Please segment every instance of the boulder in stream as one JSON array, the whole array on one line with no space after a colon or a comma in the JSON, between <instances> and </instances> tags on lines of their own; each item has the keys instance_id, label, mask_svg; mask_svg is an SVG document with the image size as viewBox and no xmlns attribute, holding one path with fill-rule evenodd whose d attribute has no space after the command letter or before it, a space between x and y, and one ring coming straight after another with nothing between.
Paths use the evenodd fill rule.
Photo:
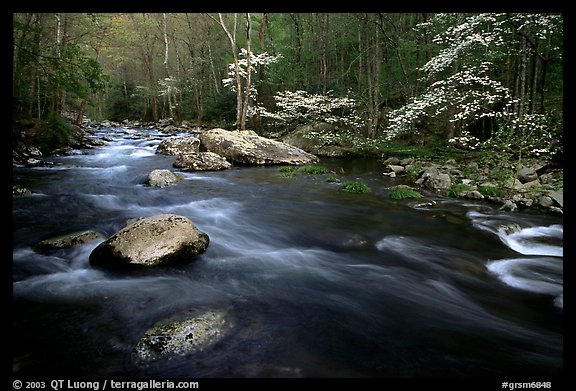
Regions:
<instances>
[{"instance_id":1,"label":"boulder in stream","mask_svg":"<svg viewBox=\"0 0 576 391\"><path fill-rule=\"evenodd\" d=\"M72 248L76 246L84 244L91 241L105 238L101 233L94 231L81 231L79 232L74 232L43 240L33 246L33 250L43 253L51 251Z\"/></svg>"},{"instance_id":2,"label":"boulder in stream","mask_svg":"<svg viewBox=\"0 0 576 391\"><path fill-rule=\"evenodd\" d=\"M224 157L212 152L198 152L200 153L181 154L177 157L173 164L174 167L182 169L186 171L213 171L227 169L233 166Z\"/></svg>"},{"instance_id":3,"label":"boulder in stream","mask_svg":"<svg viewBox=\"0 0 576 391\"><path fill-rule=\"evenodd\" d=\"M134 360L141 365L162 358L169 358L173 356L180 356L200 352L215 344L226 336L232 325L227 318L226 310L211 310L200 314L183 319L167 319L158 322L142 336L134 350Z\"/></svg>"},{"instance_id":4,"label":"boulder in stream","mask_svg":"<svg viewBox=\"0 0 576 391\"><path fill-rule=\"evenodd\" d=\"M234 163L250 165L272 165L279 164L300 165L316 163L319 161L318 157L306 152L299 148L277 141L244 132L230 131L218 128L203 132L200 136L201 146L208 151L213 152L225 158L229 161Z\"/></svg>"},{"instance_id":5,"label":"boulder in stream","mask_svg":"<svg viewBox=\"0 0 576 391\"><path fill-rule=\"evenodd\" d=\"M209 236L195 227L191 220L186 217L174 214L160 214L153 216L139 219L131 223L98 245L91 253L89 258L91 265L113 267L140 266L148 267L172 264L187 261L206 250L209 243Z\"/></svg>"},{"instance_id":6,"label":"boulder in stream","mask_svg":"<svg viewBox=\"0 0 576 391\"><path fill-rule=\"evenodd\" d=\"M172 155L176 155L194 153L199 153L200 140L198 137L192 136L177 136L175 137L171 137L162 141L158 146L156 150L156 154Z\"/></svg>"},{"instance_id":7,"label":"boulder in stream","mask_svg":"<svg viewBox=\"0 0 576 391\"><path fill-rule=\"evenodd\" d=\"M178 182L182 179L179 175L174 173L169 170L163 169L156 169L149 173L146 182L149 185L153 187L158 187L163 188L174 184Z\"/></svg>"}]
</instances>

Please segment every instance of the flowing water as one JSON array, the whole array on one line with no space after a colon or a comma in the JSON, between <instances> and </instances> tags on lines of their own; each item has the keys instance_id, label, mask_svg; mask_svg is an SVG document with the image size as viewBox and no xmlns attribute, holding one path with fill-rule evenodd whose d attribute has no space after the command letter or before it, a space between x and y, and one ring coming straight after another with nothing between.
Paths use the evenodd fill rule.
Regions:
<instances>
[{"instance_id":1,"label":"flowing water","mask_svg":"<svg viewBox=\"0 0 576 391\"><path fill-rule=\"evenodd\" d=\"M188 172L180 183L160 190L142 184L152 169L171 169L175 156L155 155L156 146L166 136L151 129L146 136L121 129L102 129L92 136L111 139L106 145L51 159L53 167L13 168L15 182L32 189L33 196L13 199L13 345L14 369L19 375L49 375L197 377L463 377L540 376L544 381L563 372L563 219L535 211L506 212L498 210L498 205L454 199L426 193L426 201L390 200L389 189L400 182L382 175L378 161L323 159L342 181L361 180L372 188L372 193L352 194L340 191L340 184L326 181L328 175L299 175L288 179L275 167L239 167L217 172ZM101 240L46 255L32 249L40 240L75 231L94 230L109 236L123 227L127 219L158 214L173 213L188 217L211 238L208 250L187 264L140 271L111 271L90 266L88 256ZM159 360L143 367L134 361L134 349L145 332L158 322L183 313L198 313L223 309L231 326L222 338L200 351Z\"/></svg>"}]
</instances>

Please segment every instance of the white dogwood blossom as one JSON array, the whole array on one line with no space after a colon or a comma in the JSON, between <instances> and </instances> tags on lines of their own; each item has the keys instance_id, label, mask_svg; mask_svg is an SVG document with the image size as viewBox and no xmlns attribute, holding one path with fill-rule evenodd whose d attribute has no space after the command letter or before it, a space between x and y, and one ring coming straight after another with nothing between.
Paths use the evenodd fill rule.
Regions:
<instances>
[{"instance_id":1,"label":"white dogwood blossom","mask_svg":"<svg viewBox=\"0 0 576 391\"><path fill-rule=\"evenodd\" d=\"M389 113L389 127L384 138L390 139L405 131L414 130L414 123L425 117L437 117L445 113L450 109L450 122L459 124L462 129L475 121L485 117L502 118L505 110L518 101L512 96L512 92L495 78L494 71L497 67L493 65L504 56L513 53L520 53L514 39L528 31L533 32L536 40L549 40L551 34L558 30L562 20L562 15L532 14L509 14L483 13L464 17L456 14L436 14L432 20L418 25L417 28L431 32L433 27L438 27L440 32L433 37L432 42L441 47L438 53L419 69L425 72L427 80L434 80L422 94L413 98L408 104ZM520 122L507 118L507 124L511 126L520 126ZM550 51L559 49L551 46ZM508 109L508 116L514 116Z\"/></svg>"},{"instance_id":2,"label":"white dogwood blossom","mask_svg":"<svg viewBox=\"0 0 576 391\"><path fill-rule=\"evenodd\" d=\"M355 114L356 105L356 101L349 97L339 97L333 96L330 91L326 94L313 94L300 90L296 91L285 91L277 93L274 97L276 103L277 111L273 113L262 111L261 115L283 123L302 124L314 121L321 121L333 124L338 124L350 126L359 126L361 119Z\"/></svg>"}]
</instances>

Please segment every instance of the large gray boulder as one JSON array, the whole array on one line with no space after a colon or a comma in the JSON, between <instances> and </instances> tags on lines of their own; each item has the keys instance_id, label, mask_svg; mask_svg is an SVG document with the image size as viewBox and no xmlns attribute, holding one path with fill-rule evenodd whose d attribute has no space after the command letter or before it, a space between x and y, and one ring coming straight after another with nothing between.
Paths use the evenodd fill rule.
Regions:
<instances>
[{"instance_id":1,"label":"large gray boulder","mask_svg":"<svg viewBox=\"0 0 576 391\"><path fill-rule=\"evenodd\" d=\"M208 151L213 152L225 158L229 161L234 163L252 165L272 165L276 164L289 165L301 165L315 163L319 161L318 157L306 152L299 148L263 137L247 133L235 131L227 131L223 129L217 128L205 132L200 135L201 145Z\"/></svg>"},{"instance_id":2,"label":"large gray boulder","mask_svg":"<svg viewBox=\"0 0 576 391\"><path fill-rule=\"evenodd\" d=\"M200 140L198 137L192 136L175 136L164 140L159 144L156 150L156 154L172 155L176 155L194 153L199 153Z\"/></svg>"},{"instance_id":3,"label":"large gray boulder","mask_svg":"<svg viewBox=\"0 0 576 391\"><path fill-rule=\"evenodd\" d=\"M172 214L161 214L136 220L110 237L95 248L90 255L89 260L92 265L112 267L133 266L156 266L172 264L187 261L206 250L209 243L209 236L195 227L191 220L183 216Z\"/></svg>"},{"instance_id":4,"label":"large gray boulder","mask_svg":"<svg viewBox=\"0 0 576 391\"><path fill-rule=\"evenodd\" d=\"M182 169L186 171L211 171L227 169L233 166L224 157L212 152L200 152L198 153L182 154L177 156L177 157L173 164L174 167Z\"/></svg>"}]
</instances>

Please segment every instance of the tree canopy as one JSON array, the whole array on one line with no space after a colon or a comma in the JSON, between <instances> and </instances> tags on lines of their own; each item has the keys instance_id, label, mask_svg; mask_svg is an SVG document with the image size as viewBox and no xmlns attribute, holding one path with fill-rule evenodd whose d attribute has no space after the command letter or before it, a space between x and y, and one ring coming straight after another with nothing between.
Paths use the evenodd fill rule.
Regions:
<instances>
[{"instance_id":1,"label":"tree canopy","mask_svg":"<svg viewBox=\"0 0 576 391\"><path fill-rule=\"evenodd\" d=\"M385 142L399 138L440 139L465 144L470 141L540 139L541 148L549 147L553 139L561 139L563 102L563 18L561 14L531 13L258 13L220 14L181 13L13 13L13 110L15 118L43 118L55 114L72 113L78 122L84 114L94 119L157 121L162 118L240 128L248 127L260 133L281 123L288 127L310 119L337 122L357 137Z\"/></svg>"}]
</instances>

